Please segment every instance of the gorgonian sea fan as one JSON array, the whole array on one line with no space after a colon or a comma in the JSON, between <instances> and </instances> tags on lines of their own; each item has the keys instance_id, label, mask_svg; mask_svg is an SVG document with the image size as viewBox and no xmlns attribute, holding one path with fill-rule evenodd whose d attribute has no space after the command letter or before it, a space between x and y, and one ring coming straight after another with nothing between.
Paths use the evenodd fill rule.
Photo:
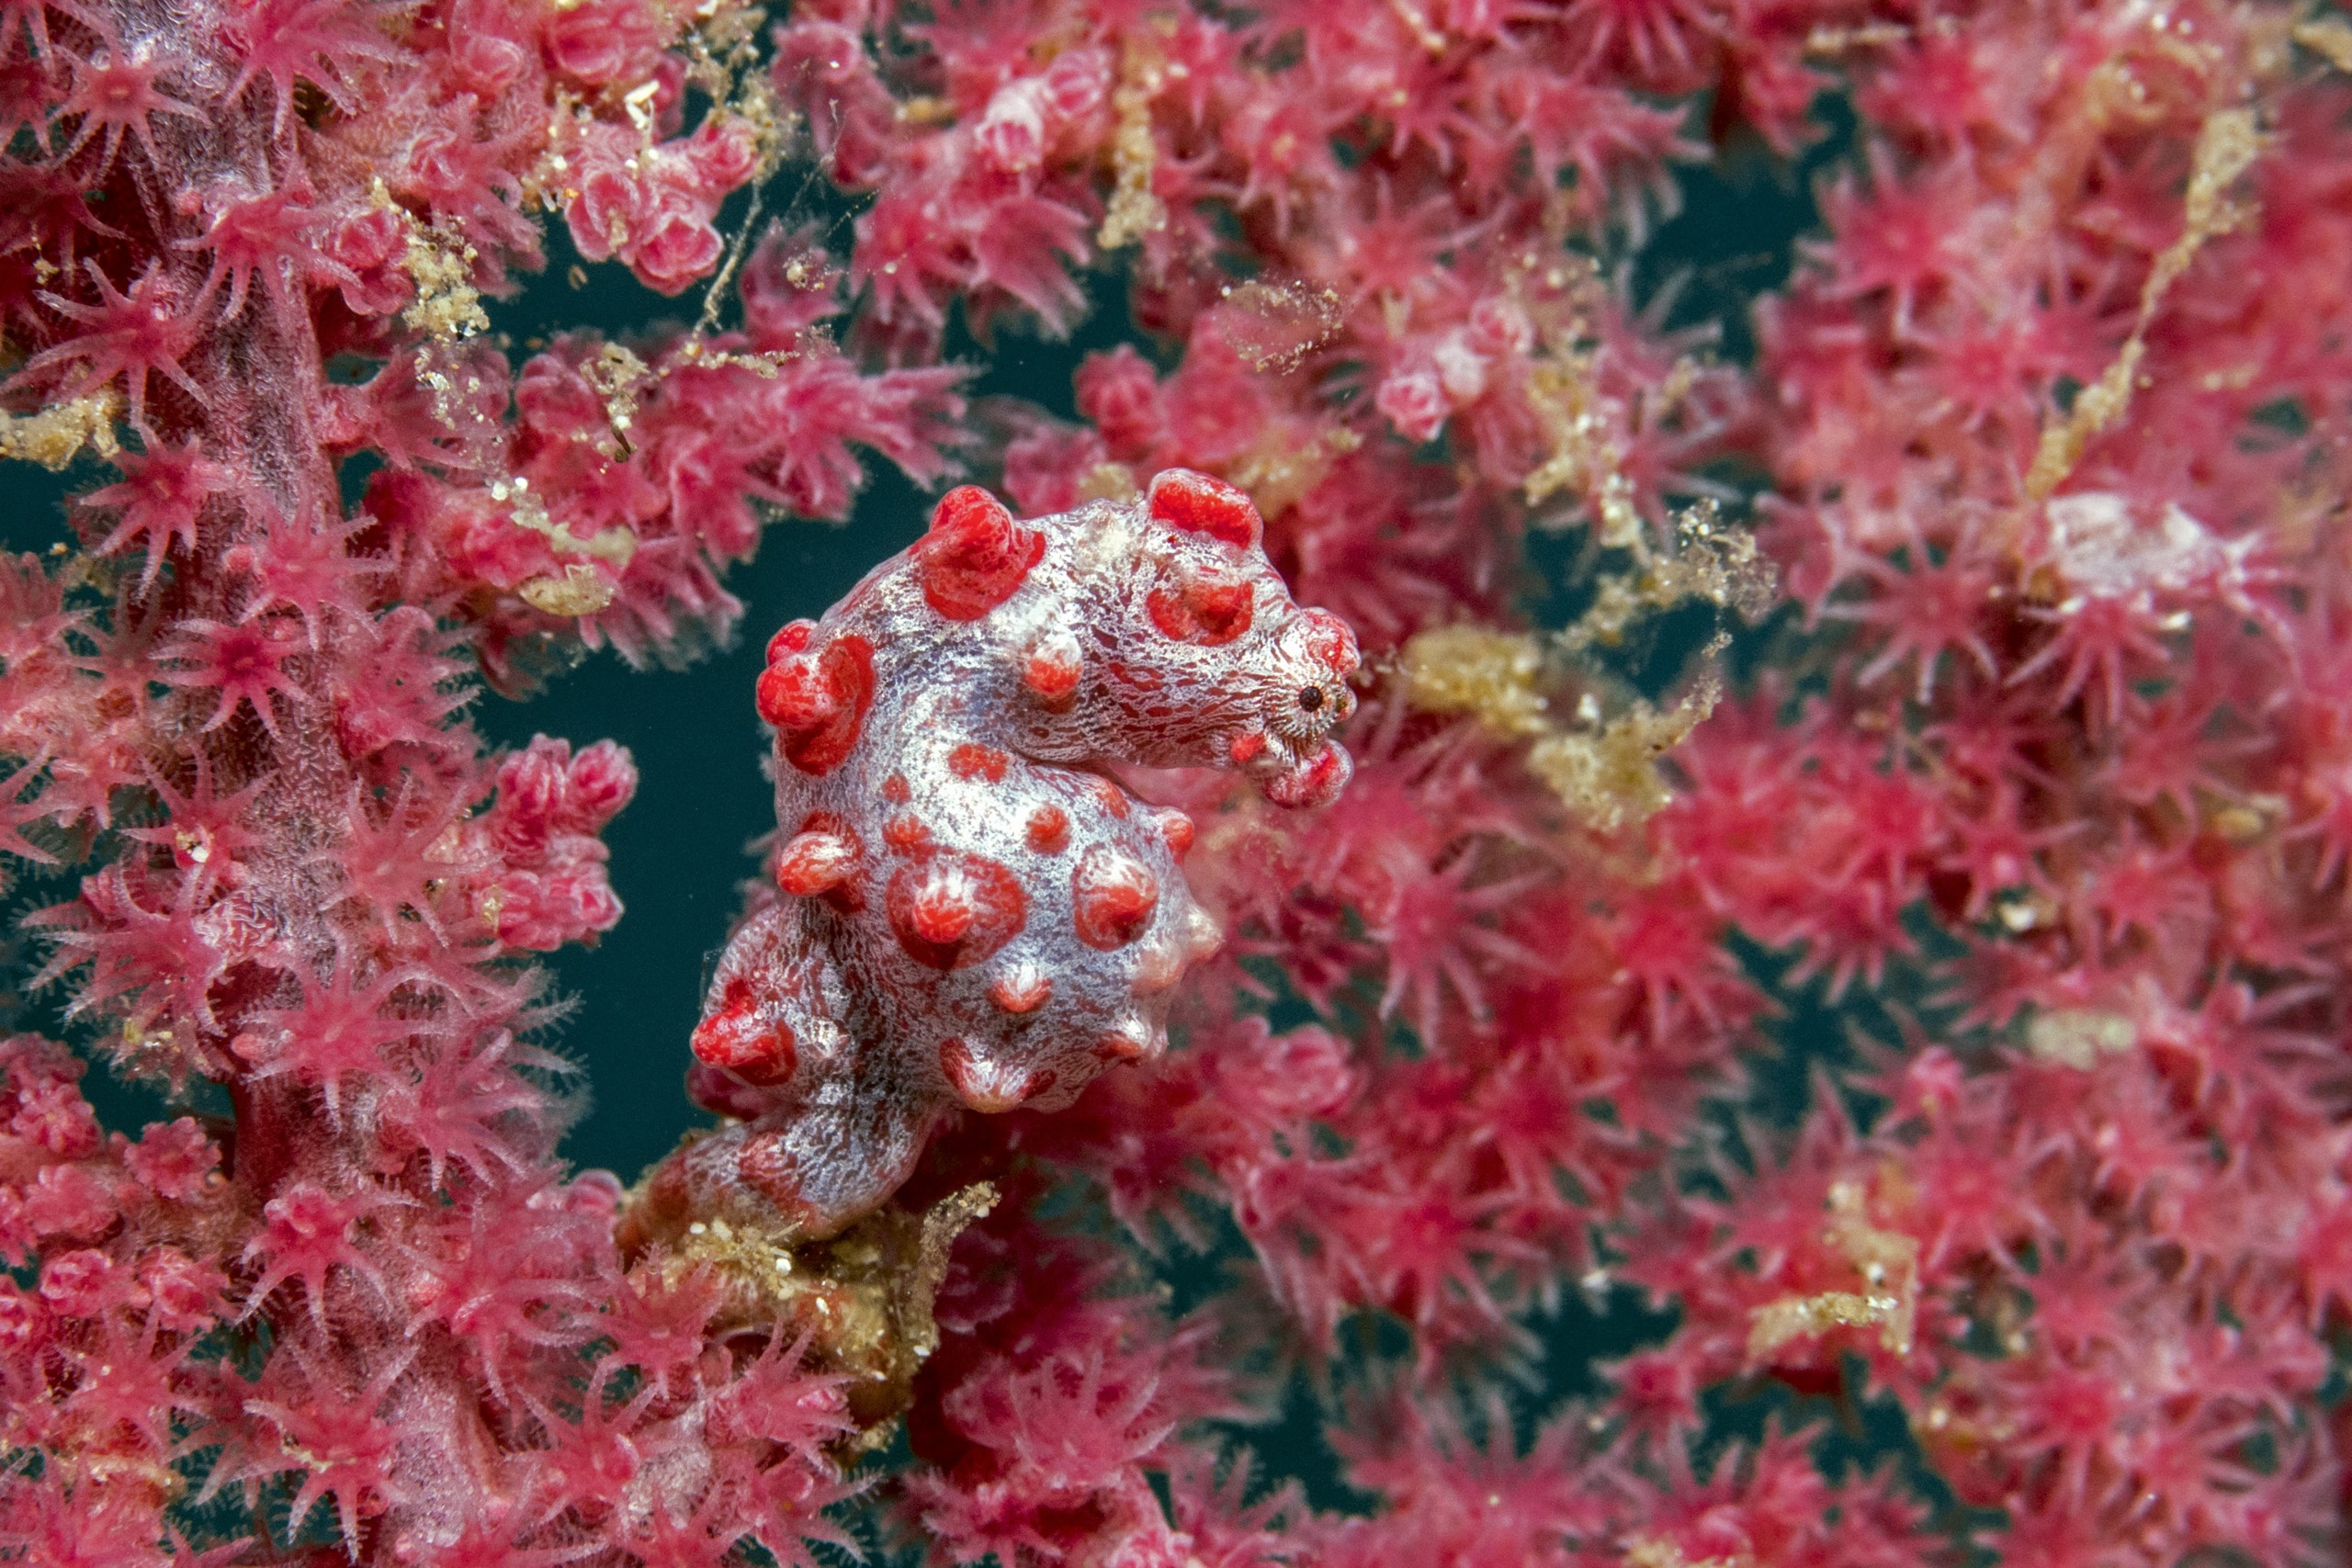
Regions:
<instances>
[{"instance_id":1,"label":"gorgonian sea fan","mask_svg":"<svg viewBox=\"0 0 2352 1568\"><path fill-rule=\"evenodd\" d=\"M72 540L0 569L0 838L47 1029L0 1043L0 1558L39 1562L703 1563L793 1559L883 1529L937 1562L1701 1564L2320 1562L2340 1549L2342 1338L2352 1303L2346 986L2352 768L2343 434L2352 337L2352 28L2281 5L1423 2L1125 8L1075 0L747 4L11 0L0 5L0 452L69 471ZM537 955L618 921L602 835L639 781L612 742L488 748L466 712L477 683L521 695L591 649L673 663L729 640L742 612L720 581L775 516L845 517L875 453L945 497L885 605L788 625L737 711L775 727L783 829L690 1043L705 1130L637 1190L561 1161L563 1060ZM1729 364L1666 294L1636 306L1686 166L1792 157L1837 126L1810 236L1752 300L1753 364ZM492 332L557 219L581 264L616 263L692 323L510 344ZM966 399L972 356L1103 311L1115 281L1134 330L1071 364L1070 397ZM1577 1294L1676 1310L1560 1411L1523 1407ZM1197 659L1216 719L1085 682L1138 648ZM91 1056L180 1100L135 1136L105 1129L81 1087ZM1290 1389L1326 1401L1328 1454L1243 1450ZM1898 1469L1852 1474L1807 1422L1833 1411L1897 1434ZM761 1201L692 1173L775 1145ZM1099 843L1029 844L1042 791ZM1729 611L1758 627L1686 659L1675 636ZM831 189L763 223L782 168ZM899 726L984 695L970 734ZM860 932L908 973L831 956ZM805 1203L826 1151L857 1180ZM1020 824L959 806L1003 784ZM1280 1474L1347 1481L1320 1509Z\"/></svg>"}]
</instances>

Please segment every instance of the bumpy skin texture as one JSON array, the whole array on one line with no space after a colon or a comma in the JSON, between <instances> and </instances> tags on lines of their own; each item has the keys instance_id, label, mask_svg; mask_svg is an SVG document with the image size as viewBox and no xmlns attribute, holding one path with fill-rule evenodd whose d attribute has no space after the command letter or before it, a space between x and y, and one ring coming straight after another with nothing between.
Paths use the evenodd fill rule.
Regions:
<instances>
[{"instance_id":1,"label":"bumpy skin texture","mask_svg":"<svg viewBox=\"0 0 2352 1568\"><path fill-rule=\"evenodd\" d=\"M821 1238L873 1210L904 1179L939 1116L956 1105L982 1112L1065 1107L1104 1066L1159 1055L1172 990L1188 965L1217 946L1216 923L1193 900L1180 867L1193 828L1182 813L1134 801L1098 764L1239 767L1274 804L1317 807L1339 794L1351 763L1328 732L1353 710L1354 637L1336 615L1298 607L1261 551L1258 514L1243 493L1207 476L1175 468L1156 478L1148 497L1020 522L983 491L966 486L942 499L924 540L879 567L819 622L793 622L773 639L757 700L776 735L779 897L746 921L720 958L695 1040L697 1097L741 1120L673 1154L650 1182L641 1219L652 1235L709 1217Z\"/></svg>"}]
</instances>

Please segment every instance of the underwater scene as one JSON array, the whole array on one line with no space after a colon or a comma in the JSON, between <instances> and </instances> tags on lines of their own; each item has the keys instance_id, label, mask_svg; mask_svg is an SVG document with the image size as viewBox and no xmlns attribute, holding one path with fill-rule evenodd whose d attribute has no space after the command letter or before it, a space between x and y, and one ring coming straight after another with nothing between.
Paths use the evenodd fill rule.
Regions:
<instances>
[{"instance_id":1,"label":"underwater scene","mask_svg":"<svg viewBox=\"0 0 2352 1568\"><path fill-rule=\"evenodd\" d=\"M2318 1568L2352 1541L2352 17L2263 0L0 0L0 1563L41 1568Z\"/></svg>"}]
</instances>

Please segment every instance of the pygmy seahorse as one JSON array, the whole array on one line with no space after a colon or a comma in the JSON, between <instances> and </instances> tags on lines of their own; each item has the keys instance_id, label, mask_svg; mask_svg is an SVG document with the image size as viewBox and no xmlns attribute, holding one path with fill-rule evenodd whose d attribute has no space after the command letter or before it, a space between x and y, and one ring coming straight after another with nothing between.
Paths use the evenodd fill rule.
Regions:
<instances>
[{"instance_id":1,"label":"pygmy seahorse","mask_svg":"<svg viewBox=\"0 0 2352 1568\"><path fill-rule=\"evenodd\" d=\"M1161 1053L1172 987L1220 939L1180 870L1195 829L1185 814L1136 802L1100 764L1238 767L1279 807L1326 804L1348 782L1351 762L1329 732L1353 710L1354 637L1336 615L1297 606L1262 551L1261 517L1242 491L1208 476L1176 468L1158 475L1146 496L1019 522L986 491L966 485L940 500L925 538L876 569L819 621L793 621L772 639L756 704L775 733L779 846L772 863L776 895L739 927L718 964L694 1042L697 1098L740 1120L683 1146L650 1177L637 1219L643 1239L713 1217L797 1240L827 1237L877 1207L905 1179L944 1112L1064 1108L1102 1067Z\"/></svg>"}]
</instances>

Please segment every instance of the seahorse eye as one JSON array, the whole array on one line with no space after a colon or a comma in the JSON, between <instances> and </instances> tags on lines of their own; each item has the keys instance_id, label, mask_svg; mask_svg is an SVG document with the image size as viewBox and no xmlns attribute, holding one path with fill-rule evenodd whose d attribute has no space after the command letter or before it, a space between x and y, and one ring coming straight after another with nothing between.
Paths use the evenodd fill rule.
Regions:
<instances>
[{"instance_id":1,"label":"seahorse eye","mask_svg":"<svg viewBox=\"0 0 2352 1568\"><path fill-rule=\"evenodd\" d=\"M1309 714L1317 711L1323 704L1325 695L1322 690L1315 685L1300 688L1297 697L1298 705Z\"/></svg>"}]
</instances>

